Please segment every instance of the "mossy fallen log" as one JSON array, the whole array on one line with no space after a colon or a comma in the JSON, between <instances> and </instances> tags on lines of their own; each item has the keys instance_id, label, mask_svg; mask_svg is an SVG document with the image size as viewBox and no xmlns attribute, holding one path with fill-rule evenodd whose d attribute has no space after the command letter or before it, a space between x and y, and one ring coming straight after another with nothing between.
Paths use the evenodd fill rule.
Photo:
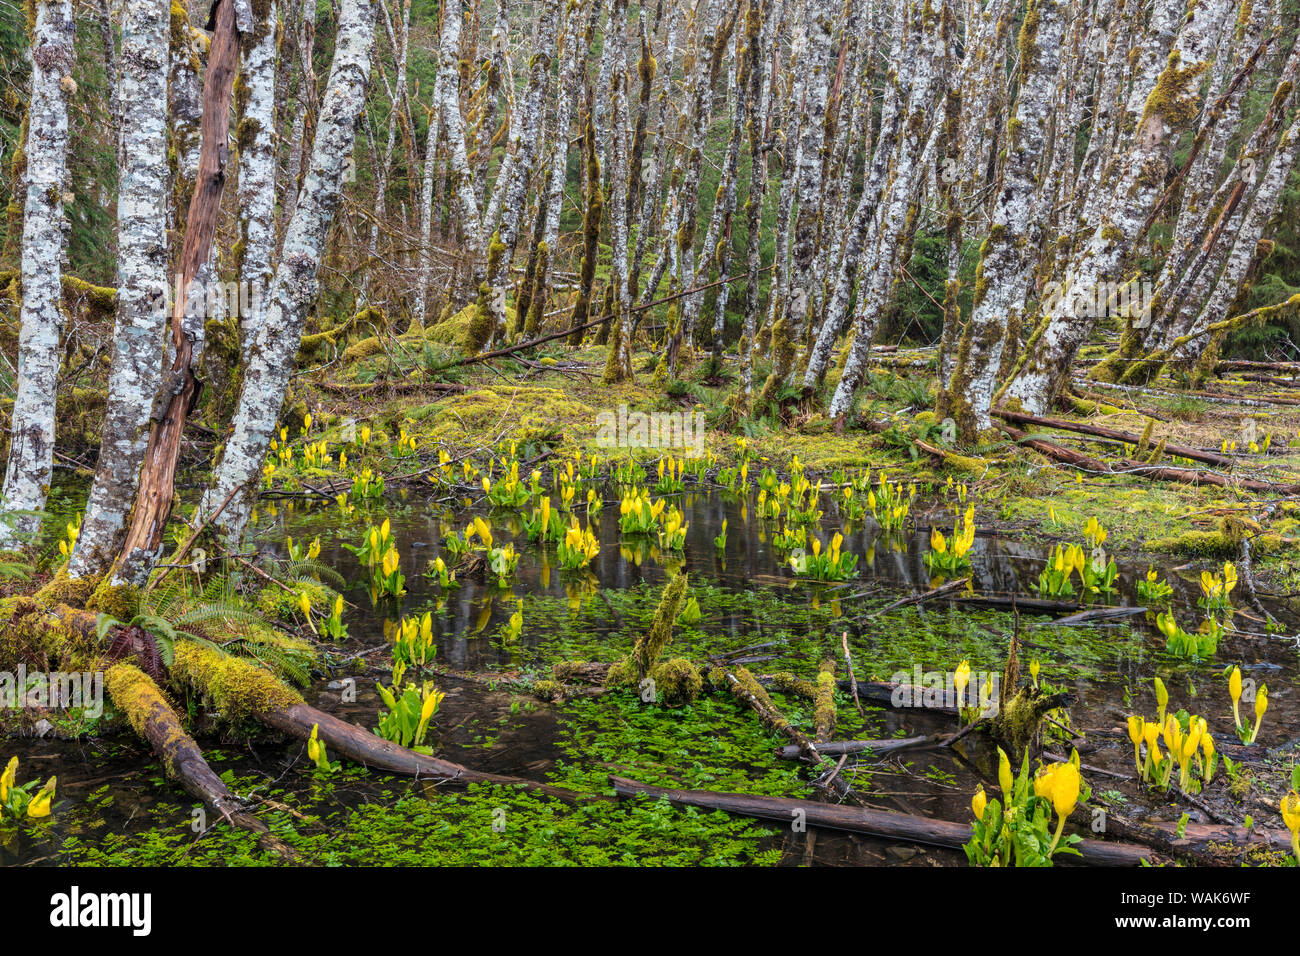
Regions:
<instances>
[{"instance_id":1,"label":"mossy fallen log","mask_svg":"<svg viewBox=\"0 0 1300 956\"><path fill-rule=\"evenodd\" d=\"M484 773L406 749L306 704L299 694L258 663L192 641L180 640L175 643L173 664L166 673L171 682L204 698L226 720L252 720L305 741L319 725L319 739L345 757L364 766L451 784L487 783L506 786L522 786L571 803L588 796L522 778ZM62 605L46 609L27 597L0 601L0 668L16 665L19 660L58 662L62 669L82 670L104 665L113 635L128 629L115 627L102 641L96 633L97 614ZM210 806L222 818L231 807L228 790L223 797L211 781L219 783L157 685L126 659L110 664L117 690L106 680L111 697L121 693L128 706L122 707L134 729L152 744L168 772L174 772L186 790L203 799L225 799Z\"/></svg>"},{"instance_id":2,"label":"mossy fallen log","mask_svg":"<svg viewBox=\"0 0 1300 956\"><path fill-rule=\"evenodd\" d=\"M1031 448L1051 459L1096 474L1128 474L1162 481L1193 485L1209 485L1257 493L1288 495L1300 494L1300 483L1282 484L1245 478L1224 476L1214 472L1196 469L1167 467L1126 459L1106 462L1042 439L1034 438L1010 425L1002 425L1002 430L1018 444Z\"/></svg>"},{"instance_id":3,"label":"mossy fallen log","mask_svg":"<svg viewBox=\"0 0 1300 956\"><path fill-rule=\"evenodd\" d=\"M175 780L192 796L201 801L218 818L233 826L259 834L259 844L286 859L293 859L295 855L289 846L271 834L266 824L242 809L237 798L208 764L197 744L184 730L180 719L156 683L140 669L129 663L118 663L108 668L104 675L104 686L114 704L125 716L138 735L149 743L170 777Z\"/></svg>"},{"instance_id":4,"label":"mossy fallen log","mask_svg":"<svg viewBox=\"0 0 1300 956\"><path fill-rule=\"evenodd\" d=\"M834 695L836 688L834 660L829 658L822 662L816 682L816 691L814 699L815 730L813 739L818 742L820 751L820 742L829 740L833 734L837 715Z\"/></svg>"},{"instance_id":5,"label":"mossy fallen log","mask_svg":"<svg viewBox=\"0 0 1300 956\"><path fill-rule=\"evenodd\" d=\"M659 660L672 638L672 629L684 603L687 589L687 574L683 570L666 584L649 631L638 638L631 653L627 657L611 666L605 676L608 687L642 687L649 680L655 701L671 704L689 703L698 696L703 686L703 679L695 665L681 657Z\"/></svg>"},{"instance_id":6,"label":"mossy fallen log","mask_svg":"<svg viewBox=\"0 0 1300 956\"><path fill-rule=\"evenodd\" d=\"M1123 442L1137 446L1142 440L1142 436L1116 429L1062 419L1031 415L1007 409L994 409L993 414L1013 424L1022 424L1074 432ZM1236 462L1232 457L1179 444L1166 443L1163 448L1167 454L1182 457L1231 470Z\"/></svg>"}]
</instances>

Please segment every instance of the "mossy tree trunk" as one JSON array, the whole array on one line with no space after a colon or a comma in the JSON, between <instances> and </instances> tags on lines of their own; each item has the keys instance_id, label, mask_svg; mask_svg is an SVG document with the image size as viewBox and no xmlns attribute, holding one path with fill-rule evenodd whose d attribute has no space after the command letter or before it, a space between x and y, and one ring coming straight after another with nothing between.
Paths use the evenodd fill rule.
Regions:
<instances>
[{"instance_id":1,"label":"mossy tree trunk","mask_svg":"<svg viewBox=\"0 0 1300 956\"><path fill-rule=\"evenodd\" d=\"M167 170L167 99L169 10L153 0L129 0L124 11L120 86L119 153L124 163L118 200L117 291L112 360L107 390L107 402L98 461L79 536L67 570L72 577L103 575L117 555L126 537L128 513L135 496L147 442L151 407L162 378L162 348L168 315Z\"/></svg>"},{"instance_id":2,"label":"mossy tree trunk","mask_svg":"<svg viewBox=\"0 0 1300 956\"><path fill-rule=\"evenodd\" d=\"M1030 286L1052 198L1039 189L1039 168L1047 146L1047 125L1058 72L1069 0L1030 0L1019 39L1020 57L1015 110L1007 131L1006 157L1003 162L989 232L981 248L971 313L961 336L952 381L940 401L940 414L954 417L960 433L968 442L991 425L989 410L1006 341L1009 317L1020 309Z\"/></svg>"},{"instance_id":3,"label":"mossy tree trunk","mask_svg":"<svg viewBox=\"0 0 1300 956\"><path fill-rule=\"evenodd\" d=\"M312 152L311 169L287 236L269 296L266 314L245 369L232 431L200 510L209 515L232 492L235 497L216 520L216 527L228 541L239 541L251 511L257 475L263 463L282 404L308 308L315 299L325 238L341 200L345 160L351 155L355 137L355 124L363 104L374 40L375 5L367 0L345 0L341 8L334 56Z\"/></svg>"},{"instance_id":4,"label":"mossy tree trunk","mask_svg":"<svg viewBox=\"0 0 1300 956\"><path fill-rule=\"evenodd\" d=\"M1110 298L1104 293L1126 280L1124 272L1147 217L1165 188L1165 179L1181 135L1192 126L1198 111L1203 74L1208 69L1225 17L1233 4L1228 0L1195 0L1184 7L1182 0L1156 0L1128 105L1132 140L1113 152L1099 187L1108 201L1101 215L1085 224L1090 238L1059 273L1062 294L1049 303L1010 379L999 392L999 397L1018 400L1026 411L1036 414L1046 411L1068 379L1078 350L1094 327L1098 311L1085 304ZM1167 58L1156 52L1168 50Z\"/></svg>"},{"instance_id":5,"label":"mossy tree trunk","mask_svg":"<svg viewBox=\"0 0 1300 956\"><path fill-rule=\"evenodd\" d=\"M55 433L55 408L61 355L59 345L64 322L61 307L61 266L67 242L68 224L64 208L68 193L68 102L76 83L72 80L74 27L70 0L50 0L35 3L31 27L31 100L27 115L22 186L25 194L21 253L22 295L16 387L11 422L8 459L0 501L0 549L16 549L38 530L52 476Z\"/></svg>"}]
</instances>

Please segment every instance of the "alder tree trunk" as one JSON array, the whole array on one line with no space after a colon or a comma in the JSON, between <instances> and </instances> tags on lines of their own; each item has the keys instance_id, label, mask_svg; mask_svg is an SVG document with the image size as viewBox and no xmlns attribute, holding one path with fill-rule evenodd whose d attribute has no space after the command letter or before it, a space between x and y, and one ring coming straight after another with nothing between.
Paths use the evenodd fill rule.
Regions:
<instances>
[{"instance_id":1,"label":"alder tree trunk","mask_svg":"<svg viewBox=\"0 0 1300 956\"><path fill-rule=\"evenodd\" d=\"M68 185L68 102L76 83L72 80L74 25L70 0L37 2L31 34L31 88L22 182L25 192L21 254L22 295L16 388L12 411L8 459L0 501L0 549L16 549L38 531L52 476L55 433L55 408L61 356L59 345L64 322L60 306L62 267L69 227L64 209Z\"/></svg>"},{"instance_id":2,"label":"alder tree trunk","mask_svg":"<svg viewBox=\"0 0 1300 956\"><path fill-rule=\"evenodd\" d=\"M355 124L363 106L374 42L375 12L372 0L344 0L341 6L334 58L322 103L308 174L287 232L264 315L246 366L230 435L200 512L208 515L231 494L235 496L213 523L228 542L238 542L250 514L257 481L281 407L307 312L318 295L320 269L326 235L341 201L344 171L355 142Z\"/></svg>"},{"instance_id":3,"label":"alder tree trunk","mask_svg":"<svg viewBox=\"0 0 1300 956\"><path fill-rule=\"evenodd\" d=\"M105 573L124 543L129 512L136 493L149 432L150 410L161 381L168 311L167 174L167 96L170 10L156 0L128 0L124 10L119 98L119 153L122 159L118 204L117 291L112 360L99 456L78 539L67 570L72 578Z\"/></svg>"}]
</instances>

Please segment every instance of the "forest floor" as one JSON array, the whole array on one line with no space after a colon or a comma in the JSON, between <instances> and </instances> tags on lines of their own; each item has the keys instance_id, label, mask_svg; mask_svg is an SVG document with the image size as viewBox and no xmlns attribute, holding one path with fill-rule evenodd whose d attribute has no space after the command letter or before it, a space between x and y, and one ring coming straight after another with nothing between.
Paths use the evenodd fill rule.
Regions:
<instances>
[{"instance_id":1,"label":"forest floor","mask_svg":"<svg viewBox=\"0 0 1300 956\"><path fill-rule=\"evenodd\" d=\"M1079 385L1073 413L1054 417L1136 435L1133 443L1056 428L1017 426L1101 463L1151 457L1164 441L1229 456L1233 467L1195 466L1230 478L1225 487L1158 481L1123 466L1114 475L1061 464L1008 440L949 454L933 413L933 353L923 350L883 354L844 433L796 401L739 425L728 420L735 368L700 357L669 387L654 382L654 355L638 352L635 381L603 386L604 347L542 349L526 358L448 367L449 354L412 338L365 346L296 379L251 536L275 585L246 578L234 598L313 650L304 661L258 658L301 687L308 703L368 728L383 717L395 628L428 613L437 657L417 672L445 692L428 743L443 760L548 783L583 796L576 805L544 794L485 784L459 790L387 777L347 763L332 773L314 772L300 744L215 717L210 700L173 688L216 770L306 863L614 863L954 865L965 859L955 845L798 829L652 799L611 803L610 776L700 792L817 800L807 767L775 755L792 738L762 722L707 674L721 664L813 683L828 658L864 683L968 663L976 674L1000 674L1014 634L1045 688L1072 696L1041 734L1047 753L1082 752L1091 806L1130 822L1278 827L1277 801L1296 765L1297 676L1299 496L1234 489L1232 476L1288 485L1300 478L1300 389L1224 375L1196 396L1160 384L1139 393ZM0 858L17 863L273 863L250 834L217 827L194 833L191 807L109 708L104 718L57 718L38 738L31 710L5 720L24 767L59 773L62 804L46 828L0 829ZM836 772L872 807L927 820L969 822L972 790L995 785L996 750L982 732L952 747L853 757ZM1176 709L1204 714L1232 768L1182 794L1138 782L1124 727L1127 714L1156 711L1152 679L1161 676ZM677 617L670 649L703 671L701 696L648 708L635 692L559 678L566 662L615 665L651 627L671 573L689 572L692 610ZM581 471L595 456L598 475L576 480L605 502L601 517L586 514L600 553L580 575L563 572L522 526L537 496L517 508L494 506L481 487L539 471L547 493L571 462ZM808 529L825 542L837 531L861 566L843 581L816 583L792 573L782 525L759 514L765 469L781 482L823 482L823 513ZM1139 590L1150 568L1171 587L1166 604L1192 632L1202 571L1220 575L1226 561L1243 571L1217 652L1188 659L1167 649L1151 613L1068 621L1075 613L1147 605ZM1033 605L1039 573L1057 550L1084 541L1092 519L1106 528L1105 551L1119 566L1113 591ZM844 686L834 693L834 740L877 740L951 733L959 725L951 710L857 704ZM701 413L706 424L699 458L681 450L611 446L602 430L623 406L630 412ZM449 589L429 570L436 557L456 565L447 543L477 515L524 558L508 583L465 570ZM969 588L916 601L944 578L925 566L932 527L948 535L966 503L975 507ZM619 502L630 486L679 504L685 524L683 547L619 534ZM395 602L372 601L353 545L381 521L391 524L407 592ZM1253 749L1236 744L1222 669L1234 661L1270 688L1270 710ZM903 530L884 535L862 507L881 479L916 492ZM773 703L809 737L825 714L794 685L768 685ZM323 614L335 592L346 598L346 635L324 637ZM327 572L310 579L290 575L308 541ZM185 588L205 586L181 571L163 591L183 609ZM1249 862L1285 863L1276 841L1251 847ZM72 514L85 489L75 476L56 495ZM357 482L367 472L386 486L369 499ZM679 490L671 490L676 462L688 470ZM305 619L297 604L305 591L314 609ZM655 468L670 460L668 485Z\"/></svg>"}]
</instances>

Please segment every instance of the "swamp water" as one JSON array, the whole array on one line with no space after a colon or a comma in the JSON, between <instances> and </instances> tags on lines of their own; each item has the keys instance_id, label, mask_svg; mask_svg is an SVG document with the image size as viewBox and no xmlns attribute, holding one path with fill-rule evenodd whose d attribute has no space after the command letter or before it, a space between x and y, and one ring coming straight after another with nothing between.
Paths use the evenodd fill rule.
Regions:
<instances>
[{"instance_id":1,"label":"swamp water","mask_svg":"<svg viewBox=\"0 0 1300 956\"><path fill-rule=\"evenodd\" d=\"M848 528L842 548L860 556L857 578L822 586L795 579L750 505L726 493L702 492L678 496L688 527L685 551L666 555L647 542L620 538L616 497L597 519L602 549L585 574L560 573L552 550L528 541L512 515L493 515L496 540L512 539L522 558L512 588L466 578L447 592L423 573L449 529L463 530L471 513L396 494L366 517L342 522L333 504L263 501L253 535L259 549L283 556L286 535L301 543L321 536L320 559L348 579L347 639L336 647L332 675L318 674L303 694L309 703L370 728L381 705L374 682L390 682L384 620L432 611L437 667L545 679L556 660L618 660L650 623L668 567L685 567L702 613L698 624L676 627L668 653L695 661L759 644L751 670L814 676L822 659L834 655L844 676L840 634L847 633L858 680L889 680L896 672L948 672L965 658L974 672L1000 672L1017 615L944 600L870 614L932 585L924 561L931 525L952 528L951 507L914 512L915 532L889 541L872 522ZM208 735L199 738L211 765L308 864L860 864L951 865L965 862L963 853L786 826L648 801L569 804L511 787L446 788L347 766L333 777L314 776L303 745ZM446 694L425 742L437 755L482 771L526 777L581 791L607 793L610 773L661 786L812 798L800 765L773 755L786 740L763 729L755 715L727 695L707 691L692 705L674 708L644 703L631 691L543 704L518 686L439 677L434 681ZM1134 768L1123 726L1128 713L1155 713L1151 677L1161 675L1178 706L1209 717L1213 731L1230 733L1232 717L1221 669L1233 660L1271 689L1271 704L1259 741L1263 751L1291 743L1298 727L1296 618L1283 608L1269 607L1290 630L1267 635L1263 622L1240 612L1212 662L1175 660L1144 615L1079 626L1054 626L1046 614L1019 613L1023 665L1037 657L1044 682L1072 694L1071 727L1118 733L1091 737L1083 757L1087 782L1137 811L1169 805L1119 777ZM0 832L0 865L273 863L248 834L205 825L200 806L167 780L144 743L121 733L105 740L6 740L5 753L20 755L24 779L59 774L57 811L48 821ZM849 759L840 772L876 807L951 820L968 820L970 794L997 764L979 733L951 749ZM981 534L970 555L976 594L1030 598L1048 552L1038 545ZM385 517L390 518L408 588L398 607L374 608L349 545ZM835 739L904 737L956 730L956 718L864 703L864 714L841 692ZM1188 628L1198 616L1194 572L1167 569L1175 613ZM1105 603L1136 605L1133 585L1149 562L1121 559L1118 589ZM811 702L773 692L774 699L798 726L812 727ZM523 600L523 632L509 641L504 624ZM713 546L725 518L729 530L724 551ZM823 539L842 527L827 510Z\"/></svg>"}]
</instances>

